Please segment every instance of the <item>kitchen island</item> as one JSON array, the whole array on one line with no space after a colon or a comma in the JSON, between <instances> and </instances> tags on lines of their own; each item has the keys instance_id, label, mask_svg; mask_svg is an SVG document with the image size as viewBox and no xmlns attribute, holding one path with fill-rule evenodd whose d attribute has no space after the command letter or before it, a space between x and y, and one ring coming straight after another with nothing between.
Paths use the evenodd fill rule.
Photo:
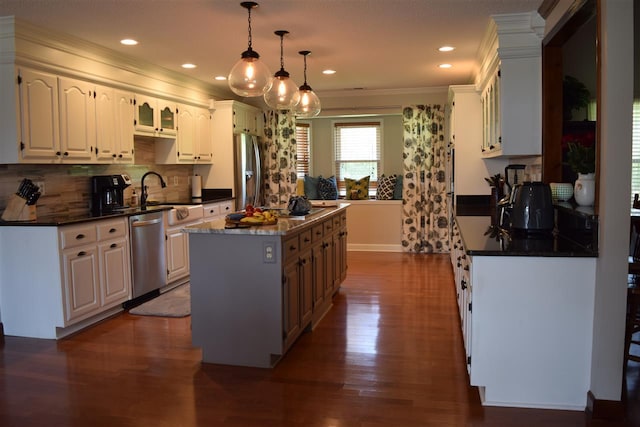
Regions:
<instances>
[{"instance_id":1,"label":"kitchen island","mask_svg":"<svg viewBox=\"0 0 640 427\"><path fill-rule=\"evenodd\" d=\"M184 232L189 233L191 284L192 341L194 346L202 347L202 362L267 368L274 367L303 331L313 328L331 307L333 296L346 276L346 210L349 205L342 203L335 207L312 210L308 215L299 217L281 216L275 225L258 225L247 228L227 228L224 218L184 228Z\"/></svg>"},{"instance_id":2,"label":"kitchen island","mask_svg":"<svg viewBox=\"0 0 640 427\"><path fill-rule=\"evenodd\" d=\"M488 216L456 216L453 229L451 259L454 269L457 297L471 385L478 386L483 405L582 410L586 407L591 375L591 352L593 328L593 308L595 296L595 272L597 257L597 246L583 245L576 241L557 234L524 235L497 227Z\"/></svg>"}]
</instances>

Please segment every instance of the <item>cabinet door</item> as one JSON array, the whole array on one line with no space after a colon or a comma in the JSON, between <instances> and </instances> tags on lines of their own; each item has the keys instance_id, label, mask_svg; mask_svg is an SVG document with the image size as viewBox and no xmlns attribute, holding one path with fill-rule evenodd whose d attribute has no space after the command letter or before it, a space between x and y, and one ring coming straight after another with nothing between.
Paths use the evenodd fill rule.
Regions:
<instances>
[{"instance_id":1,"label":"cabinet door","mask_svg":"<svg viewBox=\"0 0 640 427\"><path fill-rule=\"evenodd\" d=\"M98 261L97 246L85 246L63 251L64 277L65 301L65 321L68 323L81 318L87 317L99 310L101 304L99 286Z\"/></svg>"},{"instance_id":2,"label":"cabinet door","mask_svg":"<svg viewBox=\"0 0 640 427\"><path fill-rule=\"evenodd\" d=\"M201 108L196 108L196 127L195 132L196 150L195 155L198 163L211 163L213 158L212 149L211 115L207 109Z\"/></svg>"},{"instance_id":3,"label":"cabinet door","mask_svg":"<svg viewBox=\"0 0 640 427\"><path fill-rule=\"evenodd\" d=\"M178 130L176 142L176 157L179 162L193 162L196 157L196 118L194 108L190 106L181 105L178 110Z\"/></svg>"},{"instance_id":4,"label":"cabinet door","mask_svg":"<svg viewBox=\"0 0 640 427\"><path fill-rule=\"evenodd\" d=\"M158 98L157 103L157 116L156 118L157 122L156 126L160 136L177 136L177 104L164 100Z\"/></svg>"},{"instance_id":5,"label":"cabinet door","mask_svg":"<svg viewBox=\"0 0 640 427\"><path fill-rule=\"evenodd\" d=\"M166 248L168 283L189 275L188 234L182 232L180 227L176 229L169 229L167 233Z\"/></svg>"},{"instance_id":6,"label":"cabinet door","mask_svg":"<svg viewBox=\"0 0 640 427\"><path fill-rule=\"evenodd\" d=\"M60 144L63 161L74 162L87 162L93 160L93 152L96 142L96 107L94 85L83 81L65 78L59 78L60 134Z\"/></svg>"},{"instance_id":7,"label":"cabinet door","mask_svg":"<svg viewBox=\"0 0 640 427\"><path fill-rule=\"evenodd\" d=\"M325 281L324 298L331 298L333 293L334 271L334 247L333 236L329 235L323 239L323 249L324 269Z\"/></svg>"},{"instance_id":8,"label":"cabinet door","mask_svg":"<svg viewBox=\"0 0 640 427\"><path fill-rule=\"evenodd\" d=\"M300 254L299 264L300 284L300 303L301 327L305 327L312 318L314 298L313 285L314 274L312 260L312 253L310 249Z\"/></svg>"},{"instance_id":9,"label":"cabinet door","mask_svg":"<svg viewBox=\"0 0 640 427\"><path fill-rule=\"evenodd\" d=\"M117 135L116 96L113 88L98 85L95 90L96 128L96 144L95 151L96 159L100 162L113 162L117 157L118 147L116 141Z\"/></svg>"},{"instance_id":10,"label":"cabinet door","mask_svg":"<svg viewBox=\"0 0 640 427\"><path fill-rule=\"evenodd\" d=\"M134 117L135 115L133 101L133 96L130 92L119 91L115 90L116 117L116 159L120 162L133 162L134 152Z\"/></svg>"},{"instance_id":11,"label":"cabinet door","mask_svg":"<svg viewBox=\"0 0 640 427\"><path fill-rule=\"evenodd\" d=\"M156 132L157 103L155 98L143 95L135 94L134 103L135 108L134 112L135 116L135 131L140 133L154 135Z\"/></svg>"},{"instance_id":12,"label":"cabinet door","mask_svg":"<svg viewBox=\"0 0 640 427\"><path fill-rule=\"evenodd\" d=\"M121 303L127 300L130 294L130 275L128 242L125 238L100 244L99 243L98 248L100 264L101 294L101 306L109 306Z\"/></svg>"},{"instance_id":13,"label":"cabinet door","mask_svg":"<svg viewBox=\"0 0 640 427\"><path fill-rule=\"evenodd\" d=\"M324 244L325 243L321 242L312 247L313 283L313 304L314 308L321 306L324 300L326 278L325 273Z\"/></svg>"},{"instance_id":14,"label":"cabinet door","mask_svg":"<svg viewBox=\"0 0 640 427\"><path fill-rule=\"evenodd\" d=\"M22 68L18 72L20 110L21 160L26 162L33 161L56 161L60 153L59 125L58 90L58 81L56 76L41 72Z\"/></svg>"},{"instance_id":15,"label":"cabinet door","mask_svg":"<svg viewBox=\"0 0 640 427\"><path fill-rule=\"evenodd\" d=\"M289 263L284 267L283 288L282 296L283 298L283 330L284 346L285 350L294 342L300 331L300 288L298 260Z\"/></svg>"}]
</instances>

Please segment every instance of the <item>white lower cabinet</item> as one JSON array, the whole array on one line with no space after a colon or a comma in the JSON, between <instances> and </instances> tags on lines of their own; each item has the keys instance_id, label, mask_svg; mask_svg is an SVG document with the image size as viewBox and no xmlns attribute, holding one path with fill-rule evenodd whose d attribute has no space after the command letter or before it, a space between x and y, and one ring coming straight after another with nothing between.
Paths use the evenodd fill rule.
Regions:
<instances>
[{"instance_id":1,"label":"white lower cabinet","mask_svg":"<svg viewBox=\"0 0 640 427\"><path fill-rule=\"evenodd\" d=\"M467 254L457 225L454 220L451 235L451 258L454 274L456 293L464 346L466 354L467 371L470 372L472 363L471 356L472 315L472 292L471 273L472 257Z\"/></svg>"},{"instance_id":2,"label":"white lower cabinet","mask_svg":"<svg viewBox=\"0 0 640 427\"><path fill-rule=\"evenodd\" d=\"M130 298L131 290L129 236L127 218L122 217L62 226L0 226L0 309L5 335L39 338L57 339L79 330L122 310L121 304Z\"/></svg>"},{"instance_id":3,"label":"white lower cabinet","mask_svg":"<svg viewBox=\"0 0 640 427\"><path fill-rule=\"evenodd\" d=\"M189 238L188 234L183 232L184 228L189 226L198 224L203 221L203 205L194 205L187 207L182 207L176 208L185 210L179 216L176 211L168 211L165 215L167 276L167 284L171 285L177 282L185 282L190 273L189 248Z\"/></svg>"},{"instance_id":4,"label":"white lower cabinet","mask_svg":"<svg viewBox=\"0 0 640 427\"><path fill-rule=\"evenodd\" d=\"M129 298L131 286L128 235L128 226L125 218L119 218L61 227L59 231L63 263L63 291L65 306L65 326L79 320L98 314L104 309L116 306Z\"/></svg>"}]
</instances>

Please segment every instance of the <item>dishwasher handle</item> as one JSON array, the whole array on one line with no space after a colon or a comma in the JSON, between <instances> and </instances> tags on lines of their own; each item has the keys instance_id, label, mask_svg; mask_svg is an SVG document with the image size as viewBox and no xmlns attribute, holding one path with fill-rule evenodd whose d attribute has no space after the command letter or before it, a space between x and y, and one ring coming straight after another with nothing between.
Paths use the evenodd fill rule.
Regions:
<instances>
[{"instance_id":1,"label":"dishwasher handle","mask_svg":"<svg viewBox=\"0 0 640 427\"><path fill-rule=\"evenodd\" d=\"M158 218L158 219L145 220L133 219L131 222L131 226L134 227L141 227L156 224L162 222L162 218Z\"/></svg>"}]
</instances>

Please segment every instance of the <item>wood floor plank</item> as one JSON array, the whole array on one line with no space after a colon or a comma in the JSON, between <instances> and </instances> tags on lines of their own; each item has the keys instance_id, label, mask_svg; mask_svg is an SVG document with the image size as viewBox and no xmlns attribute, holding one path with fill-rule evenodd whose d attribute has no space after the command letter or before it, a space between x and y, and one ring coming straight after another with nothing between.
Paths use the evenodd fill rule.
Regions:
<instances>
[{"instance_id":1,"label":"wood floor plank","mask_svg":"<svg viewBox=\"0 0 640 427\"><path fill-rule=\"evenodd\" d=\"M636 416L625 423L590 422L581 412L482 407L476 389L469 386L449 259L447 255L417 255L390 253L348 252L349 275L333 302L333 307L313 332L305 333L273 370L202 364L200 350L191 346L190 318L163 318L120 315L78 334L59 341L6 337L0 351L0 426L139 426L346 427L481 426L504 427L577 426L637 426L638 380L640 364L630 364L628 374L630 413Z\"/></svg>"}]
</instances>

